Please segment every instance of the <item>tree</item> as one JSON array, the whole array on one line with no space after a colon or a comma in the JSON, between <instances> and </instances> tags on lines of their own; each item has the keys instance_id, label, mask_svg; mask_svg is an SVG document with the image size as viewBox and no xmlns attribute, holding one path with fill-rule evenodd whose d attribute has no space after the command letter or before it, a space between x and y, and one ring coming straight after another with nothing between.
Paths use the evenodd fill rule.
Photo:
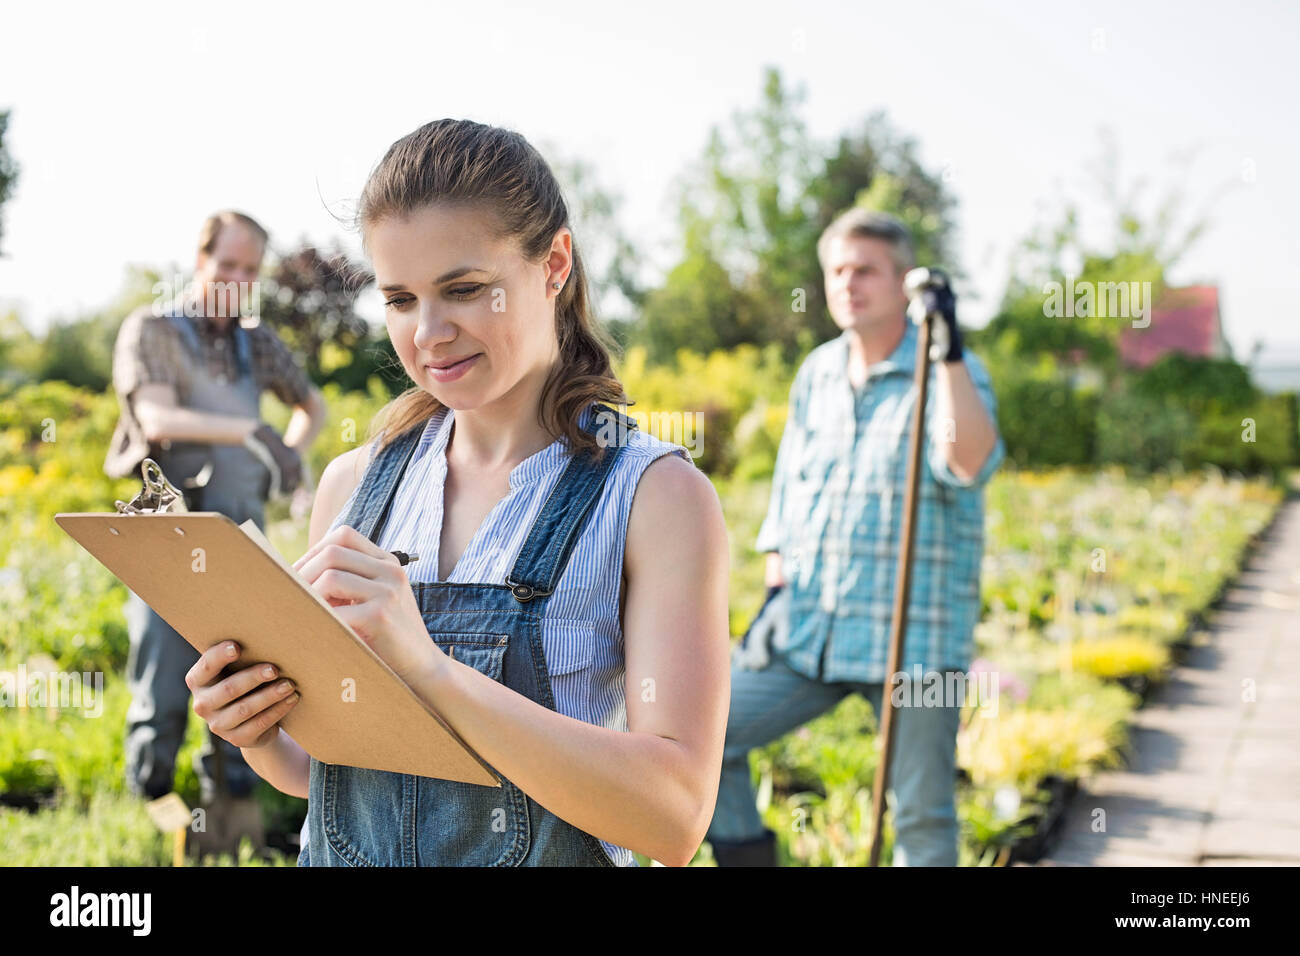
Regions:
<instances>
[{"instance_id":1,"label":"tree","mask_svg":"<svg viewBox=\"0 0 1300 956\"><path fill-rule=\"evenodd\" d=\"M148 304L156 299L155 286L162 278L160 271L140 266L127 266L122 289L108 306L90 314L68 321L56 319L51 323L39 345L30 355L30 366L26 370L30 378L37 381L56 379L96 391L106 391L111 387L113 351L118 331L125 316L140 306Z\"/></svg>"},{"instance_id":2,"label":"tree","mask_svg":"<svg viewBox=\"0 0 1300 956\"><path fill-rule=\"evenodd\" d=\"M599 183L594 166L582 159L549 159L549 163L564 192L575 240L582 256L593 303L600 318L608 320L611 332L629 318L645 298L646 291L635 276L636 250L619 223L618 211L623 199ZM549 156L557 151L548 147L545 151Z\"/></svg>"},{"instance_id":3,"label":"tree","mask_svg":"<svg viewBox=\"0 0 1300 956\"><path fill-rule=\"evenodd\" d=\"M826 161L822 173L811 185L817 204L818 235L846 208L857 205L894 214L910 229L918 265L943 267L954 279L965 275L956 259L953 242L955 233L954 215L956 200L947 191L943 177L926 172L916 155L917 141L896 131L882 110L870 115L855 133L842 135L833 154Z\"/></svg>"},{"instance_id":4,"label":"tree","mask_svg":"<svg viewBox=\"0 0 1300 956\"><path fill-rule=\"evenodd\" d=\"M662 286L647 295L643 303L642 322L634 341L645 346L651 361L658 364L671 364L680 348L702 353L731 347L745 339L740 327L744 320L741 291L734 287L727 269L715 258L696 225L688 226L686 241L687 255L671 270Z\"/></svg>"},{"instance_id":5,"label":"tree","mask_svg":"<svg viewBox=\"0 0 1300 956\"><path fill-rule=\"evenodd\" d=\"M841 137L833 149L813 142L800 115L804 91L786 89L776 68L765 70L761 100L756 109L735 113L727 128L712 129L701 160L678 183L683 256L660 288L648 294L631 340L646 345L653 362L670 362L677 349L715 341L718 348L777 342L787 360L796 360L816 344L840 333L826 309L823 278L817 255L817 240L834 217L855 203L891 212L912 226L921 263L945 264L951 273L960 274L948 255L952 204L941 178L926 173L915 156L915 143L893 132L882 113L871 116L857 133ZM707 280L709 288L694 287Z\"/></svg>"},{"instance_id":6,"label":"tree","mask_svg":"<svg viewBox=\"0 0 1300 956\"><path fill-rule=\"evenodd\" d=\"M9 153L4 141L10 115L10 110L0 111L0 211L8 200L12 198L18 178L19 167ZM2 214L0 217L0 242L2 242L4 234ZM0 254L4 250L0 245Z\"/></svg>"},{"instance_id":7,"label":"tree","mask_svg":"<svg viewBox=\"0 0 1300 956\"><path fill-rule=\"evenodd\" d=\"M1039 226L1017 247L999 313L975 338L984 344L999 341L999 350L1013 356L1051 355L1060 363L1073 353L1080 353L1111 377L1117 373L1118 336L1128 317L1116 317L1097 309L1087 316L1060 317L1047 307L1052 282L1063 285L1070 279L1104 289L1108 283L1150 283L1151 299L1158 298L1165 287L1165 276L1209 227L1208 211L1189 215L1185 193L1175 185L1156 198L1152 212L1143 210L1153 194L1145 177L1126 185L1120 172L1118 149L1113 133L1104 129L1099 133L1100 150L1088 167L1104 223L1100 240L1086 240L1078 202L1063 199L1054 215ZM1189 152L1175 157L1176 165L1185 165L1194 155Z\"/></svg>"},{"instance_id":8,"label":"tree","mask_svg":"<svg viewBox=\"0 0 1300 956\"><path fill-rule=\"evenodd\" d=\"M23 323L18 313L12 309L0 317L0 387L15 386L36 380L34 370L39 361L40 344Z\"/></svg>"},{"instance_id":9,"label":"tree","mask_svg":"<svg viewBox=\"0 0 1300 956\"><path fill-rule=\"evenodd\" d=\"M713 127L701 161L679 181L679 218L683 239L683 258L660 289L646 300L636 341L645 342L654 361L671 361L677 347L688 347L688 342L713 339L719 348L778 341L790 359L828 335L827 320L820 308L820 280L815 260L816 228L813 197L808 188L817 167L816 151L798 111L805 93L786 90L776 68L765 70L761 102L754 110L735 113L728 130ZM687 288L702 279L710 282L709 288ZM683 304L694 304L696 311L680 315ZM688 332L684 339L673 334L674 327Z\"/></svg>"},{"instance_id":10,"label":"tree","mask_svg":"<svg viewBox=\"0 0 1300 956\"><path fill-rule=\"evenodd\" d=\"M352 262L336 243L326 256L309 243L278 256L263 281L260 309L262 321L267 322L303 360L309 377L320 386L332 380L345 390L364 389L371 374L380 374L391 394L399 394L405 386L404 371L386 334L373 332L366 320L355 313L355 300L360 291L374 279L365 266Z\"/></svg>"}]
</instances>

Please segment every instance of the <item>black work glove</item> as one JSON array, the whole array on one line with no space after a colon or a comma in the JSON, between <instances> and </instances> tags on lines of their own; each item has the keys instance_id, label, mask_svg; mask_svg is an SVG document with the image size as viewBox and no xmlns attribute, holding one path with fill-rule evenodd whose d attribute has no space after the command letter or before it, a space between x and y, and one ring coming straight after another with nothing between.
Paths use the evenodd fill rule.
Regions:
<instances>
[{"instance_id":1,"label":"black work glove","mask_svg":"<svg viewBox=\"0 0 1300 956\"><path fill-rule=\"evenodd\" d=\"M244 446L260 460L270 471L271 479L268 497L273 498L289 494L299 485L302 479L302 463L298 452L284 444L280 437L269 424L263 423L243 441Z\"/></svg>"},{"instance_id":2,"label":"black work glove","mask_svg":"<svg viewBox=\"0 0 1300 956\"><path fill-rule=\"evenodd\" d=\"M932 362L952 362L962 360L964 352L961 333L957 322L955 298L946 274L937 269L930 269L931 280L929 285L921 291L921 298L925 308L925 314L933 314L937 320L931 323L931 339L930 358ZM919 325L922 319L913 313L913 321Z\"/></svg>"},{"instance_id":3,"label":"black work glove","mask_svg":"<svg viewBox=\"0 0 1300 956\"><path fill-rule=\"evenodd\" d=\"M788 643L790 632L790 591L785 585L768 587L763 605L738 646L733 651L732 659L735 664L750 670L761 670L767 667L773 649L783 649Z\"/></svg>"}]
</instances>

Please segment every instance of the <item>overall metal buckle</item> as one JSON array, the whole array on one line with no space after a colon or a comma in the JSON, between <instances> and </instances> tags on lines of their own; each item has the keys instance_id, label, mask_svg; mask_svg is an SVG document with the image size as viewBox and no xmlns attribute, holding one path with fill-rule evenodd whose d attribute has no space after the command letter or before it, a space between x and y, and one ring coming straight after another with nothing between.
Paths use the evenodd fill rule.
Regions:
<instances>
[{"instance_id":1,"label":"overall metal buckle","mask_svg":"<svg viewBox=\"0 0 1300 956\"><path fill-rule=\"evenodd\" d=\"M552 591L539 589L525 583L517 582L508 577L506 583L511 589L514 597L521 603L526 603L535 597L549 595Z\"/></svg>"},{"instance_id":2,"label":"overall metal buckle","mask_svg":"<svg viewBox=\"0 0 1300 956\"><path fill-rule=\"evenodd\" d=\"M128 504L116 499L115 504L117 512L121 514L138 514L189 513L183 494L167 479L160 466L151 458L144 458L141 467L144 488Z\"/></svg>"}]
</instances>

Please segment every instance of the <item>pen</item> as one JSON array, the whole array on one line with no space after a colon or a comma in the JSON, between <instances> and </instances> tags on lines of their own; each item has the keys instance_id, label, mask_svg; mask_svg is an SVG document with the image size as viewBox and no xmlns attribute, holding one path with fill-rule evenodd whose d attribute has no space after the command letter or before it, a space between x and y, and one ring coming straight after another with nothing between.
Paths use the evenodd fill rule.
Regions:
<instances>
[{"instance_id":1,"label":"pen","mask_svg":"<svg viewBox=\"0 0 1300 956\"><path fill-rule=\"evenodd\" d=\"M391 552L398 560L400 565L404 566L419 559L418 554L413 553L408 555L407 553L400 551Z\"/></svg>"}]
</instances>

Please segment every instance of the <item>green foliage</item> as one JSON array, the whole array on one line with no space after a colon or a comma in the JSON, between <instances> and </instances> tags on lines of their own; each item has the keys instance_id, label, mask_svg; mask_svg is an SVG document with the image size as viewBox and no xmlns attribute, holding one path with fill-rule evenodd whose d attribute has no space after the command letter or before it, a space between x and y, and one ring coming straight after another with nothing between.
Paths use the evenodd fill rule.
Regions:
<instances>
[{"instance_id":1,"label":"green foliage","mask_svg":"<svg viewBox=\"0 0 1300 956\"><path fill-rule=\"evenodd\" d=\"M687 256L670 270L662 286L648 293L642 308L639 331L632 339L659 364L668 364L675 353L682 349L706 353L743 341L748 333L741 328L746 314L739 300L741 294L732 284L730 275L707 248L699 246L693 229L687 236Z\"/></svg>"},{"instance_id":2,"label":"green foliage","mask_svg":"<svg viewBox=\"0 0 1300 956\"><path fill-rule=\"evenodd\" d=\"M1049 307L1054 283L1068 295L1069 280L1103 289L1107 283L1150 283L1150 305L1165 289L1165 275L1205 231L1207 219L1176 225L1185 203L1178 189L1168 191L1149 212L1142 207L1151 197L1141 180L1127 188L1120 183L1114 138L1104 135L1096 179L1106 200L1100 207L1109 227L1099 244L1087 242L1077 205L1064 201L1055 218L1041 225L1020 245L998 315L970 337L986 354L999 404L999 424L1010 459L1024 466L1119 464L1147 473L1176 464L1191 469L1209 464L1244 472L1275 471L1300 460L1294 396L1262 397L1251 383L1247 369L1231 359L1208 359L1172 353L1139 372L1118 366L1119 336L1130 323L1097 307L1091 315L1062 316ZM1097 382L1081 387L1073 380L1082 373L1095 375Z\"/></svg>"},{"instance_id":3,"label":"green foliage","mask_svg":"<svg viewBox=\"0 0 1300 956\"><path fill-rule=\"evenodd\" d=\"M1115 391L1102 396L1099 403L1096 422L1097 440L1096 456L1099 462L1122 464L1146 472L1155 471L1181 459L1181 451L1184 440L1195 428L1195 419L1185 410L1123 391Z\"/></svg>"},{"instance_id":4,"label":"green foliage","mask_svg":"<svg viewBox=\"0 0 1300 956\"><path fill-rule=\"evenodd\" d=\"M1215 403L1204 412L1182 450L1182 460L1187 467L1194 467L1206 463L1245 473L1266 471L1277 472L1300 461L1300 429L1297 424L1297 393L1282 393L1257 398L1253 403L1233 409Z\"/></svg>"},{"instance_id":5,"label":"green foliage","mask_svg":"<svg viewBox=\"0 0 1300 956\"><path fill-rule=\"evenodd\" d=\"M1084 224L1076 202L1062 199L1052 218L1042 223L1021 243L1012 259L1012 271L999 313L981 334L981 342L1005 336L1021 354L1049 354L1063 360L1075 349L1108 375L1116 372L1117 343L1126 322L1097 308L1092 315L1068 317L1048 314L1049 282L1066 286L1069 279L1090 283L1150 283L1152 298L1158 298L1165 287L1165 276L1202 234L1208 223L1204 217L1183 226L1177 222L1186 205L1184 197L1177 187L1154 199L1144 179L1126 186L1119 174L1118 147L1113 133L1103 130L1093 162L1093 181L1103 198L1098 205L1103 228L1087 233L1101 237L1099 242L1085 238Z\"/></svg>"},{"instance_id":6,"label":"green foliage","mask_svg":"<svg viewBox=\"0 0 1300 956\"><path fill-rule=\"evenodd\" d=\"M1017 287L1013 281L998 312L985 327L972 333L971 344L983 346L995 342L1005 351L1023 360L1033 361L1037 356L1050 356L1054 369L1076 357L1108 372L1115 367L1117 347L1117 323L1112 319L1082 318L1072 319L1048 315L1044 287ZM1063 277L1058 276L1048 281L1064 282Z\"/></svg>"},{"instance_id":7,"label":"green foliage","mask_svg":"<svg viewBox=\"0 0 1300 956\"><path fill-rule=\"evenodd\" d=\"M675 367L649 365L647 349L633 345L615 371L635 403L626 410L631 415L646 413L648 425L654 413L682 413L683 437L659 434L662 439L685 445L685 421L695 422L700 454L695 463L718 480L739 476L754 479L771 476L785 420L785 408L794 371L785 363L775 345L762 349L746 344L729 351L716 350L706 355L680 350Z\"/></svg>"},{"instance_id":8,"label":"green foliage","mask_svg":"<svg viewBox=\"0 0 1300 956\"><path fill-rule=\"evenodd\" d=\"M1181 395L1160 396L1134 389L1116 389L1101 398L1097 419L1097 462L1124 464L1144 472L1156 471L1176 462L1189 469L1210 465L1244 473L1275 472L1299 461L1295 394L1263 395L1232 405L1230 400L1192 396L1185 401Z\"/></svg>"},{"instance_id":9,"label":"green foliage","mask_svg":"<svg viewBox=\"0 0 1300 956\"><path fill-rule=\"evenodd\" d=\"M105 390L111 384L113 349L121 316L98 315L87 319L51 325L44 340L40 365L33 370L35 379L39 381L55 379L95 391Z\"/></svg>"},{"instance_id":10,"label":"green foliage","mask_svg":"<svg viewBox=\"0 0 1300 956\"><path fill-rule=\"evenodd\" d=\"M1077 779L1096 769L1118 765L1118 750L1127 740L1125 723L1113 715L1077 707L1055 710L1036 710L1021 708L999 712L996 717L976 713L958 738L958 761L968 771L974 784L979 787L1015 786L1023 793L1032 793L1043 778L1053 775L1066 779Z\"/></svg>"},{"instance_id":11,"label":"green foliage","mask_svg":"<svg viewBox=\"0 0 1300 956\"><path fill-rule=\"evenodd\" d=\"M13 866L164 866L171 863L171 839L157 830L150 820L141 801L108 792L96 793L88 809L70 803L32 814L0 808L0 857Z\"/></svg>"},{"instance_id":12,"label":"green foliage","mask_svg":"<svg viewBox=\"0 0 1300 956\"><path fill-rule=\"evenodd\" d=\"M71 805L62 805L33 814L0 807L0 857L7 865L22 867L76 866L163 867L172 864L172 836L158 831L148 817L143 801L119 794L98 792L85 809ZM269 863L255 856L246 838L242 843L237 861L227 854L204 857L203 865L232 866L296 866L296 857L268 850Z\"/></svg>"},{"instance_id":13,"label":"green foliage","mask_svg":"<svg viewBox=\"0 0 1300 956\"><path fill-rule=\"evenodd\" d=\"M1006 448L1008 460L1022 467L1045 467L1088 464L1096 457L1096 425L1098 398L1096 392L1067 389L1058 381L1022 373L993 377L993 383L998 409L998 427Z\"/></svg>"},{"instance_id":14,"label":"green foliage","mask_svg":"<svg viewBox=\"0 0 1300 956\"><path fill-rule=\"evenodd\" d=\"M1111 723L1124 721L1131 712L1136 701L1134 695L1122 687L1083 670L1043 672L1034 682L1024 703L1029 710L1048 711L1072 708L1084 708L1102 715Z\"/></svg>"},{"instance_id":15,"label":"green foliage","mask_svg":"<svg viewBox=\"0 0 1300 956\"><path fill-rule=\"evenodd\" d=\"M1170 653L1166 647L1149 639L1135 636L1120 635L1109 638L1076 642L1071 648L1072 666L1082 671L1104 678L1139 676L1158 679L1170 664Z\"/></svg>"},{"instance_id":16,"label":"green foliage","mask_svg":"<svg viewBox=\"0 0 1300 956\"><path fill-rule=\"evenodd\" d=\"M608 322L609 330L623 344L621 336L632 313L643 302L645 291L635 273L640 255L624 232L617 216L623 198L604 187L594 166L585 160L561 156L559 148L543 144L538 147L548 161L566 198L575 247L579 250L596 314Z\"/></svg>"},{"instance_id":17,"label":"green foliage","mask_svg":"<svg viewBox=\"0 0 1300 956\"><path fill-rule=\"evenodd\" d=\"M1032 816L1039 803L1032 799L1023 799L1009 820L998 809L995 802L996 791L972 788L968 798L958 803L958 818L963 836L958 866L986 866L999 865L999 860L1017 839L1031 836L1034 829Z\"/></svg>"},{"instance_id":18,"label":"green foliage","mask_svg":"<svg viewBox=\"0 0 1300 956\"><path fill-rule=\"evenodd\" d=\"M1015 835L1022 812L1004 820L993 809L991 790L1012 780L1031 804L1042 773L1081 774L1112 759L1133 697L1075 668L1061 675L1062 652L1083 638L1101 643L1134 632L1156 647L1173 640L1238 567L1243 546L1278 504L1279 491L1265 482L1226 478L1218 472L1130 479L1117 470L1088 473L1000 471L987 490L987 546L982 583L986 617L976 635L982 655L1029 686L1029 698L1018 706L1007 691L998 730L974 724L962 765L977 783L958 792L965 863L990 863ZM101 474L102 454L117 413L115 398L51 382L0 391L0 506L8 533L0 544L0 586L0 669L10 669L46 653L64 670L104 672L103 716L11 708L0 709L0 791L56 800L56 808L4 818L0 849L14 848L10 832L49 845L48 857L66 863L102 860L167 864L170 847L152 828L134 830L141 808L121 799L126 633L120 610L126 590L52 523L55 510L104 510L107 502L134 494L133 480L114 483ZM733 634L741 633L762 599L762 563L751 544L768 503L771 468L785 420L791 368L776 349L745 347L703 355L683 352L673 370L648 364L644 349L631 349L621 370L638 411L701 411L703 455L726 511L732 549L731 621ZM796 865L862 861L869 847L869 797L878 759L875 718L865 700L849 696L837 709L750 756L766 822L780 833L783 858ZM367 393L345 393L326 385L330 420L311 453L317 475L332 457L356 446L388 393L374 378ZM198 799L193 760L204 740L203 722L191 716L177 763L176 789L192 804ZM302 801L260 789L269 823L290 831L301 821ZM305 540L305 519L280 515L267 525L273 541L288 555ZM121 846L106 849L73 820L94 819ZM1094 570L1098 542L1104 542L1106 566ZM888 861L893 834L886 828L884 858ZM46 849L15 850L21 860ZM266 410L288 416L274 401Z\"/></svg>"},{"instance_id":19,"label":"green foliage","mask_svg":"<svg viewBox=\"0 0 1300 956\"><path fill-rule=\"evenodd\" d=\"M17 794L56 792L64 805L85 807L95 792L106 789L121 793L124 780L123 740L125 713L130 701L124 682L101 672L96 678L87 672L81 680L82 707L61 707L53 711L28 707L7 707L0 710L0 790Z\"/></svg>"},{"instance_id":20,"label":"green foliage","mask_svg":"<svg viewBox=\"0 0 1300 956\"><path fill-rule=\"evenodd\" d=\"M1248 406L1260 396L1250 379L1248 369L1231 358L1208 358L1173 352L1165 355L1132 377L1131 386L1135 393L1149 398L1177 402L1193 412L1216 406L1226 408Z\"/></svg>"},{"instance_id":21,"label":"green foliage","mask_svg":"<svg viewBox=\"0 0 1300 956\"><path fill-rule=\"evenodd\" d=\"M1022 349L1013 329L995 337L981 335L979 353L988 367L998 405L998 426L1010 461L1020 467L1095 466L1118 464L1145 474L1177 465L1190 470L1210 465L1249 474L1277 470L1300 461L1300 431L1295 394L1263 395L1250 383L1246 369L1231 360L1204 359L1172 353L1142 371L1115 378L1110 384L1073 384L1050 353Z\"/></svg>"},{"instance_id":22,"label":"green foliage","mask_svg":"<svg viewBox=\"0 0 1300 956\"><path fill-rule=\"evenodd\" d=\"M7 322L5 356L9 361L5 377L12 383L58 380L96 392L111 388L113 349L121 322L130 311L155 299L153 288L162 276L155 270L132 266L126 269L124 283L112 303L103 309L71 320L54 320L41 338L32 336L14 315Z\"/></svg>"},{"instance_id":23,"label":"green foliage","mask_svg":"<svg viewBox=\"0 0 1300 956\"><path fill-rule=\"evenodd\" d=\"M310 379L319 385L334 383L344 390L365 389L371 376L378 376L394 397L406 387L406 376L384 329L374 329L354 311L356 295L374 279L366 267L350 260L337 244L326 253L309 244L281 252L264 270L260 300L261 320L271 327L300 358Z\"/></svg>"}]
</instances>

